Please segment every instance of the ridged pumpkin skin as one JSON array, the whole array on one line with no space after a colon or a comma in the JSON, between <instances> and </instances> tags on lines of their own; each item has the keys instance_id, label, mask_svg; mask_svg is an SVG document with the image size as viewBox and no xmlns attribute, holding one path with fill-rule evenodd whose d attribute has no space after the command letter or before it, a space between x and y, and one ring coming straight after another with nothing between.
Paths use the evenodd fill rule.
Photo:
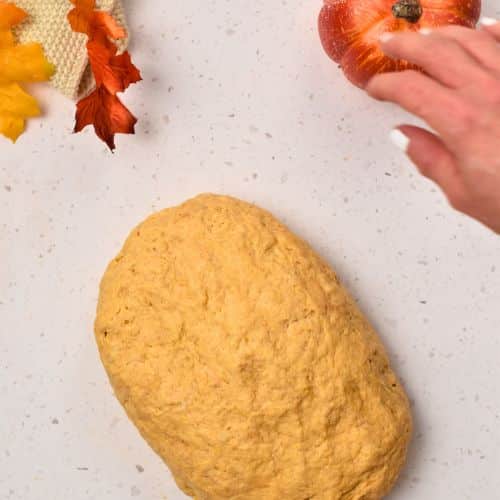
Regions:
<instances>
[{"instance_id":1,"label":"ridged pumpkin skin","mask_svg":"<svg viewBox=\"0 0 500 500\"><path fill-rule=\"evenodd\" d=\"M119 255L111 262L102 281L95 330L101 357L118 398L144 438L171 469L181 489L197 499L268 500L366 500L379 499L392 487L404 462L411 431L411 417L407 398L392 369L380 340L358 310L329 266L307 245L265 210L227 196L202 195L181 205L152 215L132 232Z\"/></svg>"}]
</instances>

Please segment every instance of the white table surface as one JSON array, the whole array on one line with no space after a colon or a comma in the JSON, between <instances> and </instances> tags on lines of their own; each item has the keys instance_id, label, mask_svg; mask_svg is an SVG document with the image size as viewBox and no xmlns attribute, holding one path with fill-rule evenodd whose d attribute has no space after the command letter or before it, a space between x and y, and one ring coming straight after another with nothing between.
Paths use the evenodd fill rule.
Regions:
<instances>
[{"instance_id":1,"label":"white table surface","mask_svg":"<svg viewBox=\"0 0 500 500\"><path fill-rule=\"evenodd\" d=\"M198 193L210 191L235 195L269 209L307 239L331 262L382 335L413 402L416 430L408 464L390 500L493 500L500 496L500 238L467 218L452 211L436 188L416 174L409 161L386 140L389 129L408 117L393 107L376 103L348 84L321 49L315 26L321 1L292 0L276 2L237 0L128 2L134 59L143 72L144 82L129 90L125 100L139 118L136 137L119 136L114 156L89 132L71 136L74 105L51 90L38 86L35 91L49 112L45 119L33 121L16 146L0 141L0 499L32 500L182 499L167 469L144 443L113 396L97 353L92 330L99 280L108 261L116 254L129 230L152 211L175 204ZM484 13L500 17L500 2L488 3Z\"/></svg>"}]
</instances>

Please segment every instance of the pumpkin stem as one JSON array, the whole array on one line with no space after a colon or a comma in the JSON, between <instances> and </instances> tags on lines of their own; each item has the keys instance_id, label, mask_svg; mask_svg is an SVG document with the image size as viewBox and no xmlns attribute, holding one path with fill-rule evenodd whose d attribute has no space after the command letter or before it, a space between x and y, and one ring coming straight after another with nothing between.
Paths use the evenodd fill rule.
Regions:
<instances>
[{"instance_id":1,"label":"pumpkin stem","mask_svg":"<svg viewBox=\"0 0 500 500\"><path fill-rule=\"evenodd\" d=\"M392 7L392 12L395 17L404 19L411 23L415 23L418 22L422 15L422 7L419 0L398 0Z\"/></svg>"}]
</instances>

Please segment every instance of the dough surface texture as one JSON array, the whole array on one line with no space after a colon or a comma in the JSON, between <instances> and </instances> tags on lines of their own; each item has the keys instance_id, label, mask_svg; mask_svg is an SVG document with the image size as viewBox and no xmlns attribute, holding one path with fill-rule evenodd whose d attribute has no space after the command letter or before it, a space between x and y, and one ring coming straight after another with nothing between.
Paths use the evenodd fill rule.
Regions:
<instances>
[{"instance_id":1,"label":"dough surface texture","mask_svg":"<svg viewBox=\"0 0 500 500\"><path fill-rule=\"evenodd\" d=\"M203 194L177 207L157 212L133 230L118 256L111 262L102 280L95 329L101 358L117 397L140 433L171 469L179 486L189 495L199 500L374 500L382 498L393 486L404 462L412 428L408 399L391 368L382 343L339 282L334 272L312 249L266 211L230 197Z\"/></svg>"}]
</instances>

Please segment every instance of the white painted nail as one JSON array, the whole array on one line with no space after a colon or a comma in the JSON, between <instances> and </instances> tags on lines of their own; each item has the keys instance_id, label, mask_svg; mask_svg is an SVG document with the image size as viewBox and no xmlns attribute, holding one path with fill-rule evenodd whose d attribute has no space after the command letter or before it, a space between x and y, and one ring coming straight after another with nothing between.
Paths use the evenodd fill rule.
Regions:
<instances>
[{"instance_id":1,"label":"white painted nail","mask_svg":"<svg viewBox=\"0 0 500 500\"><path fill-rule=\"evenodd\" d=\"M400 130L398 129L394 129L390 132L389 137L391 141L395 146L401 150L406 153L408 150L409 145L410 141L408 137Z\"/></svg>"},{"instance_id":2,"label":"white painted nail","mask_svg":"<svg viewBox=\"0 0 500 500\"><path fill-rule=\"evenodd\" d=\"M394 38L394 34L389 32L385 32L380 35L379 40L380 42L385 43Z\"/></svg>"},{"instance_id":3,"label":"white painted nail","mask_svg":"<svg viewBox=\"0 0 500 500\"><path fill-rule=\"evenodd\" d=\"M421 28L419 31L420 34L422 35L426 35L426 36L431 34L432 32L432 30L428 28Z\"/></svg>"},{"instance_id":4,"label":"white painted nail","mask_svg":"<svg viewBox=\"0 0 500 500\"><path fill-rule=\"evenodd\" d=\"M498 24L498 21L495 19L488 17L481 17L479 21L479 24L487 27L492 26Z\"/></svg>"}]
</instances>

